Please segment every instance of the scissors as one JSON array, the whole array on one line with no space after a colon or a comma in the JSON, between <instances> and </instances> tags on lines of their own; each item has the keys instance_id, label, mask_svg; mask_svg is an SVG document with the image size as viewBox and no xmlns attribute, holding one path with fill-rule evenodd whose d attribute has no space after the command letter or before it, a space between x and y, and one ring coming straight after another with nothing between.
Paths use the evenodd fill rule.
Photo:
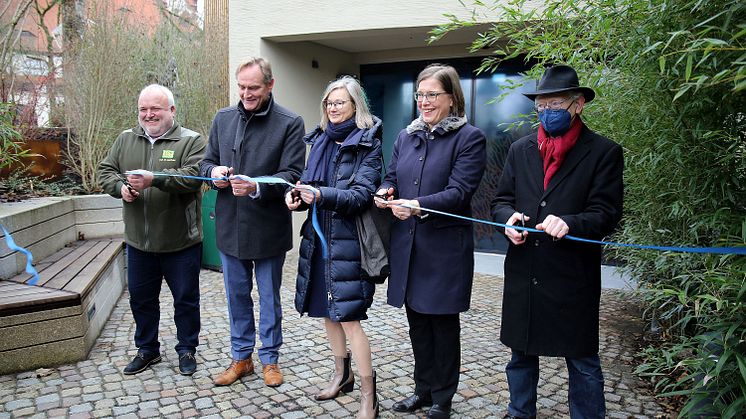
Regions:
<instances>
[{"instance_id":1,"label":"scissors","mask_svg":"<svg viewBox=\"0 0 746 419\"><path fill-rule=\"evenodd\" d=\"M137 191L133 188L125 176L121 174L117 174L117 176L124 184L128 189L130 193L134 195Z\"/></svg>"},{"instance_id":2,"label":"scissors","mask_svg":"<svg viewBox=\"0 0 746 419\"><path fill-rule=\"evenodd\" d=\"M373 193L373 196L385 200L391 195L387 193L378 194L380 193Z\"/></svg>"},{"instance_id":3,"label":"scissors","mask_svg":"<svg viewBox=\"0 0 746 419\"><path fill-rule=\"evenodd\" d=\"M525 214L521 213L521 226L524 227L525 227ZM522 237L526 237L528 233L526 230L521 230L521 235Z\"/></svg>"}]
</instances>

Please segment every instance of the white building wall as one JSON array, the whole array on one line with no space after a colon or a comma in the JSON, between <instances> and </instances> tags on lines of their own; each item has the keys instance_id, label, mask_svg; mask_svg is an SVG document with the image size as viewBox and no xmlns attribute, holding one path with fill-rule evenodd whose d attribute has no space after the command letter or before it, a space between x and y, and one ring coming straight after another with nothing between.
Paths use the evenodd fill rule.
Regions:
<instances>
[{"instance_id":1,"label":"white building wall","mask_svg":"<svg viewBox=\"0 0 746 419\"><path fill-rule=\"evenodd\" d=\"M270 3L252 0L231 0L229 11L231 24L241 22L245 25L260 29L262 36L272 37L311 33L318 33L389 28L400 28L435 25L448 22L445 13L454 14L462 18L467 18L471 15L457 0L374 0L349 2L349 0L286 0L274 1Z\"/></svg>"}]
</instances>

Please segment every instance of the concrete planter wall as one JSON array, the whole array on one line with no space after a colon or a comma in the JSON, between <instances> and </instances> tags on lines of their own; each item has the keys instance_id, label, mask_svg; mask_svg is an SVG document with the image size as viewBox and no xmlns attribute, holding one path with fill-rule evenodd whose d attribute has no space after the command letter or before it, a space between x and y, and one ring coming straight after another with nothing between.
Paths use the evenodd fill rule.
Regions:
<instances>
[{"instance_id":1,"label":"concrete planter wall","mask_svg":"<svg viewBox=\"0 0 746 419\"><path fill-rule=\"evenodd\" d=\"M17 244L31 251L36 262L56 252L68 243L81 239L91 239L123 235L124 228L122 220L122 201L106 195L37 198L17 203L3 203L0 207L0 222L11 234ZM5 245L5 235L0 232L0 279L7 279L25 270L26 260L25 255L11 250Z\"/></svg>"}]
</instances>

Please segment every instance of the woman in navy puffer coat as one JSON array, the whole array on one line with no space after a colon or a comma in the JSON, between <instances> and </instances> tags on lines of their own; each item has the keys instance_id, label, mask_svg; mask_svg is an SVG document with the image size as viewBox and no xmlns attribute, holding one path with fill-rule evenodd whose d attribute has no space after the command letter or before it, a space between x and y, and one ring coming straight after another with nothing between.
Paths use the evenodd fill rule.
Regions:
<instances>
[{"instance_id":1,"label":"woman in navy puffer coat","mask_svg":"<svg viewBox=\"0 0 746 419\"><path fill-rule=\"evenodd\" d=\"M361 278L360 249L356 226L356 217L372 205L372 196L379 184L382 162L380 137L381 121L370 114L364 92L358 82L350 77L344 77L329 84L324 94L321 107L322 120L319 126L304 138L311 148L306 168L297 187L286 194L286 204L290 210L305 210L315 202L320 227L328 244L328 256L324 256L321 241L313 229L311 212L301 229L302 237L296 286L295 306L299 313L324 318L324 323L335 360L335 374L327 387L315 396L318 401L334 398L341 392L350 392L354 385L354 377L350 370L350 356L345 345L348 338L361 378L361 402L357 418L372 418L378 415L378 404L375 392L375 374L373 370L369 342L359 320L367 319L366 311L371 306L375 289L374 285Z\"/></svg>"}]
</instances>

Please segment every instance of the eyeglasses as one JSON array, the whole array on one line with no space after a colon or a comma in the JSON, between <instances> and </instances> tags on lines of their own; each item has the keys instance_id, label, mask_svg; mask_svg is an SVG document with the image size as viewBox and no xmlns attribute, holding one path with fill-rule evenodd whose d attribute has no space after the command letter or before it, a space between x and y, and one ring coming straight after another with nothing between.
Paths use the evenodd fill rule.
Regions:
<instances>
[{"instance_id":1,"label":"eyeglasses","mask_svg":"<svg viewBox=\"0 0 746 419\"><path fill-rule=\"evenodd\" d=\"M343 100L331 102L326 100L322 101L323 105L327 108L339 108L343 107L346 103L350 102L350 100Z\"/></svg>"},{"instance_id":2,"label":"eyeglasses","mask_svg":"<svg viewBox=\"0 0 746 419\"><path fill-rule=\"evenodd\" d=\"M563 104L569 100L574 101L578 96L571 96L561 100L554 100L550 102L541 104L535 102L534 110L537 112L541 112L547 109L556 110L564 109Z\"/></svg>"},{"instance_id":3,"label":"eyeglasses","mask_svg":"<svg viewBox=\"0 0 746 419\"><path fill-rule=\"evenodd\" d=\"M419 102L424 100L425 98L430 102L434 102L438 97L439 96L443 94L449 94L446 92L427 92L423 93L419 92L415 92L413 96L414 96L415 101Z\"/></svg>"}]
</instances>

